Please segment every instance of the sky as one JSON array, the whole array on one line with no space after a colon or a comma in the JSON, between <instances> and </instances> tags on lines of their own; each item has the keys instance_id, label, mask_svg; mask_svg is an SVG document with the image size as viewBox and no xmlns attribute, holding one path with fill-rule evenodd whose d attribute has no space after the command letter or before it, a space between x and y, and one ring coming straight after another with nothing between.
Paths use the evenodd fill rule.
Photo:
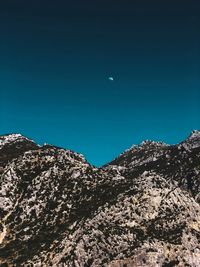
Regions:
<instances>
[{"instance_id":1,"label":"sky","mask_svg":"<svg viewBox=\"0 0 200 267\"><path fill-rule=\"evenodd\" d=\"M186 138L194 128L200 130L200 0L187 1L101 0L39 0L7 0L0 2L0 135L8 133L20 133L33 139L40 144L46 143L53 144L82 153L91 164L100 166L110 161L120 153L134 144L138 144L144 140L163 141L170 144L179 142Z\"/></svg>"}]
</instances>

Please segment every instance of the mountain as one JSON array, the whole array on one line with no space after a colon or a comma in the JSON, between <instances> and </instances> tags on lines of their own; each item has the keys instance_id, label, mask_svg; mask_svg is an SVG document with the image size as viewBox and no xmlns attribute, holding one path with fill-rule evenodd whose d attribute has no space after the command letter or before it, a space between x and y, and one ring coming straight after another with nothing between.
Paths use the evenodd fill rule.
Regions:
<instances>
[{"instance_id":1,"label":"mountain","mask_svg":"<svg viewBox=\"0 0 200 267\"><path fill-rule=\"evenodd\" d=\"M95 167L88 163L84 156L73 151L50 145L39 146L33 141L19 134L13 134L0 136L0 266L50 266L89 267L99 266L118 267L149 266L153 267L188 266L196 267L200 265L200 153L200 131L193 131L186 140L176 145L168 145L161 142L145 141L140 145L131 147L111 162L100 168Z\"/></svg>"},{"instance_id":2,"label":"mountain","mask_svg":"<svg viewBox=\"0 0 200 267\"><path fill-rule=\"evenodd\" d=\"M175 145L167 145L161 142L145 141L139 146L134 146L123 153L109 164L109 166L116 166L121 169L122 175L129 178L132 177L137 177L145 171L153 171L158 174L162 176L167 180L180 187L190 192L195 199L200 203L200 163L200 131L193 131L187 139L179 144Z\"/></svg>"},{"instance_id":3,"label":"mountain","mask_svg":"<svg viewBox=\"0 0 200 267\"><path fill-rule=\"evenodd\" d=\"M38 148L38 144L37 146L33 141L19 134L10 134L12 135L8 135L0 136L0 164L1 170L8 162L17 157L24 152L29 150L33 150Z\"/></svg>"}]
</instances>

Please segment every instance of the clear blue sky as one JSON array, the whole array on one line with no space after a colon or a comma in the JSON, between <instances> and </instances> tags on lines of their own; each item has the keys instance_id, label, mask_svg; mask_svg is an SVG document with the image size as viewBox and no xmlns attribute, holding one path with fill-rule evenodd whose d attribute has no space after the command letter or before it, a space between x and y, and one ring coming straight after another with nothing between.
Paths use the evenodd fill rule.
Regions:
<instances>
[{"instance_id":1,"label":"clear blue sky","mask_svg":"<svg viewBox=\"0 0 200 267\"><path fill-rule=\"evenodd\" d=\"M146 139L161 140L171 144L181 141L194 129L200 129L200 1L130 1L124 0L96 1L92 0L68 1L38 1L13 1L9 0L0 2L0 134L18 132L32 138L39 143L47 142L83 153L91 163L99 166L111 160L125 149ZM114 76L114 82L108 79Z\"/></svg>"}]
</instances>

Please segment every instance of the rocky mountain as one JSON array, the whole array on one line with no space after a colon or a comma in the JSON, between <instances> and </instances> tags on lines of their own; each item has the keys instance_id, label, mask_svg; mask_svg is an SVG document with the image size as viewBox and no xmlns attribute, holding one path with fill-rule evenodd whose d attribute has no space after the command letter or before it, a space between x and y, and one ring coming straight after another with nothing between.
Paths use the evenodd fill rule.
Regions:
<instances>
[{"instance_id":1,"label":"rocky mountain","mask_svg":"<svg viewBox=\"0 0 200 267\"><path fill-rule=\"evenodd\" d=\"M110 163L100 168L95 167L88 163L82 155L69 150L50 145L39 146L31 140L19 134L11 134L0 137L0 267L15 266L93 267L97 266L120 267L146 266L157 267L189 266L194 267L200 267L200 131L193 131L186 140L176 145L169 145L159 142L145 141L140 145L131 147Z\"/></svg>"},{"instance_id":2,"label":"rocky mountain","mask_svg":"<svg viewBox=\"0 0 200 267\"><path fill-rule=\"evenodd\" d=\"M13 135L8 135L0 136L0 170L2 170L5 165L10 161L18 156L24 152L29 150L33 150L38 148L38 144L37 146L33 141L19 134L11 134Z\"/></svg>"},{"instance_id":3,"label":"rocky mountain","mask_svg":"<svg viewBox=\"0 0 200 267\"><path fill-rule=\"evenodd\" d=\"M187 139L179 144L175 145L168 145L161 142L145 141L139 146L134 146L128 150L123 153L109 164L109 166L116 166L121 169L121 173L126 177L136 177L141 174L145 171L153 171L158 174L164 177L166 180L171 182L190 192L197 201L200 202L200 192L199 188L200 182L200 168L199 164L200 160L200 131L193 131Z\"/></svg>"}]
</instances>

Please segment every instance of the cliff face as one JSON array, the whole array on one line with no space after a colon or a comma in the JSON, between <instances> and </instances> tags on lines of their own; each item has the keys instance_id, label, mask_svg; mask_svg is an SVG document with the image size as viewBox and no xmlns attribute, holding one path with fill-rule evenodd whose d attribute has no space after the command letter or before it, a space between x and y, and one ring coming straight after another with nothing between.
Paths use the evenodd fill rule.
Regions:
<instances>
[{"instance_id":1,"label":"cliff face","mask_svg":"<svg viewBox=\"0 0 200 267\"><path fill-rule=\"evenodd\" d=\"M170 146L165 144L147 141L126 151L110 163L100 168L96 168L88 163L83 156L72 151L48 145L40 147L32 141L20 135L9 135L0 137L0 266L67 266L71 267L108 266L113 267L130 266L200 266L200 197L199 193L200 179L200 132L194 131L185 141L177 145Z\"/></svg>"}]
</instances>

